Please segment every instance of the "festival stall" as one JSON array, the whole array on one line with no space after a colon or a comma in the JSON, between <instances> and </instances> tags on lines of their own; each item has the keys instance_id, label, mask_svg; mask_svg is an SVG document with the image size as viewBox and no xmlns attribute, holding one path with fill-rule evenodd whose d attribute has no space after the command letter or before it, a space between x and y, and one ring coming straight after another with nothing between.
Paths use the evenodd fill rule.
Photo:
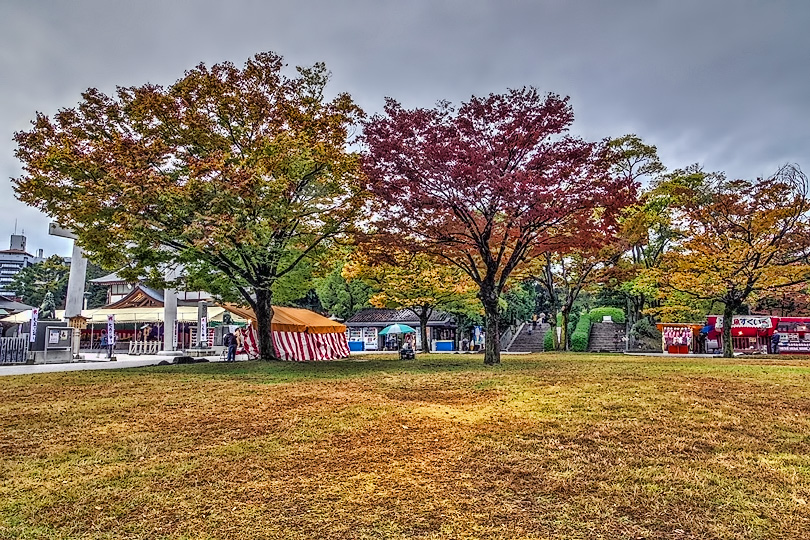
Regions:
<instances>
[{"instance_id":1,"label":"festival stall","mask_svg":"<svg viewBox=\"0 0 810 540\"><path fill-rule=\"evenodd\" d=\"M698 341L699 333L703 325L690 323L657 323L657 327L662 335L662 351L671 354L682 354L695 353L699 352Z\"/></svg>"},{"instance_id":2,"label":"festival stall","mask_svg":"<svg viewBox=\"0 0 810 540\"><path fill-rule=\"evenodd\" d=\"M776 317L752 315L733 316L731 328L732 344L733 352L744 353L766 353L770 352L769 346L771 337L776 329L780 318ZM723 316L711 315L707 317L707 327L706 339L707 343L717 344L717 349L722 349L722 338Z\"/></svg>"},{"instance_id":3,"label":"festival stall","mask_svg":"<svg viewBox=\"0 0 810 540\"><path fill-rule=\"evenodd\" d=\"M777 329L779 336L779 347L778 352L781 354L810 354L810 317L778 317Z\"/></svg>"},{"instance_id":4,"label":"festival stall","mask_svg":"<svg viewBox=\"0 0 810 540\"><path fill-rule=\"evenodd\" d=\"M349 357L350 353L346 336L346 326L306 309L273 306L274 314L271 324L271 334L278 355L282 360L309 361L330 360ZM245 334L244 347L246 353L258 356L258 342L254 325L256 318L252 308L226 304L224 308L249 322Z\"/></svg>"},{"instance_id":5,"label":"festival stall","mask_svg":"<svg viewBox=\"0 0 810 540\"><path fill-rule=\"evenodd\" d=\"M87 327L81 330L81 338L82 348L98 348L102 330L106 331L108 316L114 315L116 343L123 344L132 341L145 340L162 341L163 331L164 307L135 307L113 308L108 307L82 310L81 314L86 320ZM179 348L193 345L197 321L197 306L178 306L176 314ZM27 325L31 319L31 309L0 319L0 322ZM218 306L208 306L208 318L210 323L220 323L226 310ZM61 321L64 317L64 310L56 310L55 318ZM148 330L149 334L145 335L143 330Z\"/></svg>"},{"instance_id":6,"label":"festival stall","mask_svg":"<svg viewBox=\"0 0 810 540\"><path fill-rule=\"evenodd\" d=\"M765 354L777 352L781 354L810 354L810 317L780 317L757 315L741 315L733 317L731 327L732 348L735 353L746 354ZM709 315L703 328L699 325L675 323L658 323L657 327L662 332L662 350L672 354L697 353L701 352L716 353L722 351L723 345L722 331L723 316ZM778 343L778 350L774 348L774 343Z\"/></svg>"}]
</instances>

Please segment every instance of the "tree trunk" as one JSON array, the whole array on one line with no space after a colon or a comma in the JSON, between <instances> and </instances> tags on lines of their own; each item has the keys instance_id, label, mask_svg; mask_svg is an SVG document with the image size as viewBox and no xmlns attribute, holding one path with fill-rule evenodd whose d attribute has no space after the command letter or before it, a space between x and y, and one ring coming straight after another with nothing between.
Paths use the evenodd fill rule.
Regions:
<instances>
[{"instance_id":1,"label":"tree trunk","mask_svg":"<svg viewBox=\"0 0 810 540\"><path fill-rule=\"evenodd\" d=\"M494 286L488 286L484 285L481 289L480 297L485 310L485 325L486 329L485 340L485 350L484 361L485 365L491 365L500 364L500 347L498 294Z\"/></svg>"},{"instance_id":2,"label":"tree trunk","mask_svg":"<svg viewBox=\"0 0 810 540\"><path fill-rule=\"evenodd\" d=\"M567 351L569 350L569 343L568 326L570 318L570 309L563 308L561 311L562 319L561 326L561 330L560 337L558 345L558 350Z\"/></svg>"},{"instance_id":3,"label":"tree trunk","mask_svg":"<svg viewBox=\"0 0 810 540\"><path fill-rule=\"evenodd\" d=\"M428 320L430 314L425 312L428 310L422 310L422 314L419 316L421 337L422 347L422 352L430 352L430 344L428 340L427 328L427 324Z\"/></svg>"},{"instance_id":4,"label":"tree trunk","mask_svg":"<svg viewBox=\"0 0 810 540\"><path fill-rule=\"evenodd\" d=\"M260 360L267 361L278 360L278 358L272 338L271 327L271 323L274 313L272 303L272 291L264 289L255 289L256 297L256 302L254 308L256 314L257 334L259 344Z\"/></svg>"},{"instance_id":5,"label":"tree trunk","mask_svg":"<svg viewBox=\"0 0 810 540\"><path fill-rule=\"evenodd\" d=\"M632 333L632 330L636 323L641 317L640 311L636 309L637 304L634 297L628 294L627 293L626 302L626 309L627 313L626 320L626 333L627 339L626 346L627 350L632 350L636 348L636 340Z\"/></svg>"},{"instance_id":6,"label":"tree trunk","mask_svg":"<svg viewBox=\"0 0 810 540\"><path fill-rule=\"evenodd\" d=\"M737 307L734 303L725 303L724 305L722 334L723 342L723 357L728 358L733 357L733 348L731 328L734 313Z\"/></svg>"},{"instance_id":7,"label":"tree trunk","mask_svg":"<svg viewBox=\"0 0 810 540\"><path fill-rule=\"evenodd\" d=\"M559 298L554 286L554 282L551 264L550 256L546 254L546 262L543 269L543 276L540 281L541 285L547 292L550 306L549 319L550 330L552 333L553 350L560 350L560 343L558 335L556 331L557 325L557 310L556 308L559 304Z\"/></svg>"},{"instance_id":8,"label":"tree trunk","mask_svg":"<svg viewBox=\"0 0 810 540\"><path fill-rule=\"evenodd\" d=\"M550 326L550 332L552 332L552 350L556 351L559 350L559 337L557 333L557 317L558 313L556 309L552 305L552 307L548 314L548 322Z\"/></svg>"}]
</instances>

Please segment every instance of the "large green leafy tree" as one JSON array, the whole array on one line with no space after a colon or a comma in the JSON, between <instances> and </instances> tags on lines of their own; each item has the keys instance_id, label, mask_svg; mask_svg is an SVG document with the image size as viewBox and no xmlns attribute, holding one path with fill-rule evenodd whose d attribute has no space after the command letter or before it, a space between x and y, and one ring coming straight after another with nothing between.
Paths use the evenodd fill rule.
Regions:
<instances>
[{"instance_id":1,"label":"large green leafy tree","mask_svg":"<svg viewBox=\"0 0 810 540\"><path fill-rule=\"evenodd\" d=\"M619 236L627 252L625 258L616 262L605 283L610 284L610 276L618 281L613 283L626 297L627 318L631 328L640 319L645 308L654 301L643 285L644 279L639 277L646 269L655 268L660 264L661 256L675 235L669 222L670 216L667 196L657 188L665 168L659 157L655 146L646 144L634 133L610 140L609 146L612 157L612 173L634 182L652 181L653 186L642 191L638 200L623 211Z\"/></svg>"},{"instance_id":2,"label":"large green leafy tree","mask_svg":"<svg viewBox=\"0 0 810 540\"><path fill-rule=\"evenodd\" d=\"M237 297L256 311L262 359L276 358L270 332L274 286L303 262L324 256L328 242L350 229L362 200L357 156L347 151L347 136L363 113L346 93L329 100L323 95L329 76L323 64L298 69L295 77L284 76L282 57L264 52L248 60L242 69L228 63L196 67L168 88L147 84L139 87L119 88L114 97L89 89L77 107L60 111L52 118L38 114L31 130L14 135L26 174L14 180L17 197L56 218L64 226L72 229L91 258L131 279L146 276L152 283L162 280L170 267L195 280L205 277L211 291L223 297Z\"/></svg>"},{"instance_id":3,"label":"large green leafy tree","mask_svg":"<svg viewBox=\"0 0 810 540\"><path fill-rule=\"evenodd\" d=\"M59 309L64 308L68 285L70 266L59 255L53 255L45 260L22 269L13 277L12 288L25 304L39 306L42 302L45 294L48 290L53 294L54 300ZM106 287L92 283L91 280L102 276L106 273L96 265L88 262L86 274L85 293L88 299L87 308L94 308L103 306L107 300Z\"/></svg>"},{"instance_id":4,"label":"large green leafy tree","mask_svg":"<svg viewBox=\"0 0 810 540\"><path fill-rule=\"evenodd\" d=\"M63 308L66 296L70 267L59 255L54 255L42 261L26 267L17 272L12 279L11 287L24 303L34 306L40 306L47 292L51 292L58 309Z\"/></svg>"},{"instance_id":5,"label":"large green leafy tree","mask_svg":"<svg viewBox=\"0 0 810 540\"><path fill-rule=\"evenodd\" d=\"M339 261L334 264L332 271L325 276L317 279L316 284L316 292L319 300L324 309L330 313L343 319L347 319L363 308L371 307L369 300L377 291L363 280L355 279L347 280L343 275L344 261Z\"/></svg>"}]
</instances>

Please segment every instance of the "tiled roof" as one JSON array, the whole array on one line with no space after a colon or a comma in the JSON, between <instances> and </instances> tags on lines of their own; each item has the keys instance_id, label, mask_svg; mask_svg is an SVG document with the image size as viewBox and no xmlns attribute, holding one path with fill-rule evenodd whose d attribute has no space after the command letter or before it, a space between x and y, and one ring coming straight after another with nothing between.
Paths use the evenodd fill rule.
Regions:
<instances>
[{"instance_id":1,"label":"tiled roof","mask_svg":"<svg viewBox=\"0 0 810 540\"><path fill-rule=\"evenodd\" d=\"M388 321L392 321L398 310L389 309L367 308L361 310L355 314L346 321L348 323L361 322L365 323L368 322L377 322L384 323Z\"/></svg>"},{"instance_id":2,"label":"tiled roof","mask_svg":"<svg viewBox=\"0 0 810 540\"><path fill-rule=\"evenodd\" d=\"M144 284L140 283L135 286L131 292L122 298L104 307L107 308L142 307L151 306L163 306L165 300L164 295L164 291L149 287ZM185 300L177 298L177 306L189 306L198 305L198 300Z\"/></svg>"},{"instance_id":3,"label":"tiled roof","mask_svg":"<svg viewBox=\"0 0 810 540\"><path fill-rule=\"evenodd\" d=\"M143 284L138 284L138 287L145 293L153 299L160 302L164 302L164 294L162 290L159 291Z\"/></svg>"},{"instance_id":4,"label":"tiled roof","mask_svg":"<svg viewBox=\"0 0 810 540\"><path fill-rule=\"evenodd\" d=\"M401 323L408 324L415 327L419 326L419 321L415 314L411 311L406 309L394 310L396 309L371 308L364 308L344 322L347 326L377 326L381 327L396 323ZM432 326L446 324L455 325L452 315L436 310L435 309L428 320L428 324Z\"/></svg>"},{"instance_id":5,"label":"tiled roof","mask_svg":"<svg viewBox=\"0 0 810 540\"><path fill-rule=\"evenodd\" d=\"M91 283L103 284L122 283L126 283L126 280L123 279L115 273L111 273L102 277L90 280Z\"/></svg>"},{"instance_id":6,"label":"tiled roof","mask_svg":"<svg viewBox=\"0 0 810 540\"><path fill-rule=\"evenodd\" d=\"M0 308L4 309L9 312L12 313L29 310L33 307L22 303L18 302L8 297L4 296L0 296Z\"/></svg>"}]
</instances>

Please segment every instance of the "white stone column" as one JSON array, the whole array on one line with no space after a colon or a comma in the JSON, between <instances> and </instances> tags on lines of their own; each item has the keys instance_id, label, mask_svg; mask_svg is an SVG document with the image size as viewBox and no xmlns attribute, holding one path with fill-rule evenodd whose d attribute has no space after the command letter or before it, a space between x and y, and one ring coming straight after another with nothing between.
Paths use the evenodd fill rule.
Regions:
<instances>
[{"instance_id":1,"label":"white stone column","mask_svg":"<svg viewBox=\"0 0 810 540\"><path fill-rule=\"evenodd\" d=\"M164 289L164 351L174 351L176 348L176 340L175 336L177 317L177 291L174 289Z\"/></svg>"},{"instance_id":2,"label":"white stone column","mask_svg":"<svg viewBox=\"0 0 810 540\"><path fill-rule=\"evenodd\" d=\"M86 274L87 260L82 249L76 242L76 235L71 231L63 228L53 222L49 226L49 234L74 240L73 246L69 277L65 311L64 317L68 319L70 325L73 329L72 352L73 358L79 358L80 340L80 330L85 324L85 319L81 317L84 300L84 289Z\"/></svg>"},{"instance_id":3,"label":"white stone column","mask_svg":"<svg viewBox=\"0 0 810 540\"><path fill-rule=\"evenodd\" d=\"M65 313L65 318L73 318L81 315L84 299L87 260L81 247L77 245L74 239L68 286Z\"/></svg>"}]
</instances>

